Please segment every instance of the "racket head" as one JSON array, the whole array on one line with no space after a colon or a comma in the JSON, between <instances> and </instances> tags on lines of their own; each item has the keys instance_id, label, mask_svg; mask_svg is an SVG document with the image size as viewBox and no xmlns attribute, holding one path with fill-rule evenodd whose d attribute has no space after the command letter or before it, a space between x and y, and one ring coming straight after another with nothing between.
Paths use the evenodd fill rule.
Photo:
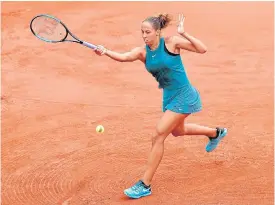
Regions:
<instances>
[{"instance_id":1,"label":"racket head","mask_svg":"<svg viewBox=\"0 0 275 205\"><path fill-rule=\"evenodd\" d=\"M38 38L46 42L52 43L56 43L64 41L67 37L69 32L66 26L57 18L53 16L46 14L41 14L36 16L31 20L30 24L30 28L33 34Z\"/></svg>"}]
</instances>

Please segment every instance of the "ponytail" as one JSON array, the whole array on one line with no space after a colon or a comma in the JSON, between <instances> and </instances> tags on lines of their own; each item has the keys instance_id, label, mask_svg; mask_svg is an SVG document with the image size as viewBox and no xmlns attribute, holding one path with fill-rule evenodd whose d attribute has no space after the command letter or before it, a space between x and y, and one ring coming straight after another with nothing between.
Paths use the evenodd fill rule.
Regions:
<instances>
[{"instance_id":1,"label":"ponytail","mask_svg":"<svg viewBox=\"0 0 275 205\"><path fill-rule=\"evenodd\" d=\"M159 19L160 25L160 29L166 28L168 26L172 19L170 15L168 14L159 14L157 18Z\"/></svg>"},{"instance_id":2,"label":"ponytail","mask_svg":"<svg viewBox=\"0 0 275 205\"><path fill-rule=\"evenodd\" d=\"M149 17L144 20L145 21L146 21L150 22L155 30L160 30L166 28L169 24L171 22L172 18L169 14L160 14L157 16Z\"/></svg>"}]
</instances>

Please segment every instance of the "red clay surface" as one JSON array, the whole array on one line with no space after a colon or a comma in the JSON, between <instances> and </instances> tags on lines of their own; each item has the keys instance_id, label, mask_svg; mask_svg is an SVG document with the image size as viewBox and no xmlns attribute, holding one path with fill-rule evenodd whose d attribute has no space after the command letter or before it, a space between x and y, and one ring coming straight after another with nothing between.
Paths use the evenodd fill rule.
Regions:
<instances>
[{"instance_id":1,"label":"red clay surface","mask_svg":"<svg viewBox=\"0 0 275 205\"><path fill-rule=\"evenodd\" d=\"M29 3L3 2L2 7L2 188L2 205L85 205L89 204L104 205L136 204L141 205L272 205L274 200L273 179L273 66L273 2L259 3L254 2L236 3L164 2L160 3L130 2L117 3L97 2L33 2ZM201 92L204 109L201 113L189 117L187 121L213 127L219 125L228 127L229 134L214 153L205 153L206 138L201 136L187 136L178 138L168 137L165 146L165 154L153 181L153 195L137 200L130 200L123 195L123 190L133 184L143 174L151 144L151 138L156 124L161 116L161 90L157 89L157 84L141 63L119 63L104 57L97 56L87 48L73 43L55 44L48 44L35 38L29 30L29 22L35 15L46 12L61 18L76 35L84 40L103 45L117 51L126 51L143 43L140 34L140 23L146 16L168 11L174 16L175 22L162 34L176 34L176 22L179 13L184 13L186 17L185 27L188 32L202 40L208 47L208 52L203 55L187 52L182 53L182 57L191 81ZM106 131L102 134L96 134L95 129L98 124L104 125Z\"/></svg>"}]
</instances>

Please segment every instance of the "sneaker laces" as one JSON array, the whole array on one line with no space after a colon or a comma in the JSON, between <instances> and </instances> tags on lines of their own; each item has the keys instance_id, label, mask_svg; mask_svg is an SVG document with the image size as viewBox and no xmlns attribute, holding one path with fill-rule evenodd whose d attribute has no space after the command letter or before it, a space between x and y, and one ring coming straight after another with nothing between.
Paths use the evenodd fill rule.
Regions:
<instances>
[{"instance_id":1,"label":"sneaker laces","mask_svg":"<svg viewBox=\"0 0 275 205\"><path fill-rule=\"evenodd\" d=\"M135 183L133 187L132 185L132 189L135 190L139 187L141 187L139 186L143 183L140 181L139 180L136 184Z\"/></svg>"},{"instance_id":2,"label":"sneaker laces","mask_svg":"<svg viewBox=\"0 0 275 205\"><path fill-rule=\"evenodd\" d=\"M142 184L142 182L140 181L136 183L132 188L132 190L136 192L137 193L144 188L145 188Z\"/></svg>"}]
</instances>

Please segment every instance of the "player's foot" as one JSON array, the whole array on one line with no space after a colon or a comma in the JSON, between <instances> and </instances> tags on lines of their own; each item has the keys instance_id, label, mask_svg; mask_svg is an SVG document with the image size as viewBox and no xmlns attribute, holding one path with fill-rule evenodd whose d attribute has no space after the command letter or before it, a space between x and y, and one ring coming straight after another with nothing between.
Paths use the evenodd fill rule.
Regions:
<instances>
[{"instance_id":1,"label":"player's foot","mask_svg":"<svg viewBox=\"0 0 275 205\"><path fill-rule=\"evenodd\" d=\"M140 179L138 182L133 185L133 186L129 188L124 190L124 194L131 198L137 199L145 196L151 195L152 191L151 192L151 187L150 185L148 186L144 184Z\"/></svg>"},{"instance_id":2,"label":"player's foot","mask_svg":"<svg viewBox=\"0 0 275 205\"><path fill-rule=\"evenodd\" d=\"M217 136L214 138L208 137L209 139L209 141L206 147L206 151L209 152L213 151L218 145L222 138L223 139L226 135L227 133L227 129L225 128L216 128L217 130Z\"/></svg>"}]
</instances>

